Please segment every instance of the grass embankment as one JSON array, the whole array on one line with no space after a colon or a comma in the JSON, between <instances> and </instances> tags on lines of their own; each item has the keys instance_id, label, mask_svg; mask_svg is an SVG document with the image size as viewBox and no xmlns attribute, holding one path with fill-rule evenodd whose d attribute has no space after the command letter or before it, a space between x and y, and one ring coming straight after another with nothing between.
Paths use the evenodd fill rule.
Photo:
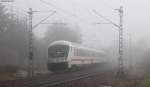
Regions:
<instances>
[{"instance_id":1,"label":"grass embankment","mask_svg":"<svg viewBox=\"0 0 150 87\"><path fill-rule=\"evenodd\" d=\"M18 68L13 66L0 66L0 81L14 80L15 78L15 74Z\"/></svg>"},{"instance_id":2,"label":"grass embankment","mask_svg":"<svg viewBox=\"0 0 150 87\"><path fill-rule=\"evenodd\" d=\"M150 87L150 77L146 77L145 79L140 82L139 87Z\"/></svg>"},{"instance_id":3,"label":"grass embankment","mask_svg":"<svg viewBox=\"0 0 150 87\"><path fill-rule=\"evenodd\" d=\"M4 81L13 80L15 79L15 76L11 73L6 73L8 72L4 73L0 73L0 81Z\"/></svg>"}]
</instances>

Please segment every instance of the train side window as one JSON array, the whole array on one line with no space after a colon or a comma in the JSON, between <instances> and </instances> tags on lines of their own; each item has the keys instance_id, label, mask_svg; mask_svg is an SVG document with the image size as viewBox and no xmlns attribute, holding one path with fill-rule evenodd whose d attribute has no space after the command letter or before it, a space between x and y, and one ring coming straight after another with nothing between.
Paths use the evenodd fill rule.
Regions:
<instances>
[{"instance_id":1,"label":"train side window","mask_svg":"<svg viewBox=\"0 0 150 87\"><path fill-rule=\"evenodd\" d=\"M80 56L80 51L77 47L75 50L76 50L76 56Z\"/></svg>"},{"instance_id":2,"label":"train side window","mask_svg":"<svg viewBox=\"0 0 150 87\"><path fill-rule=\"evenodd\" d=\"M78 49L75 49L76 53L76 56L78 56Z\"/></svg>"},{"instance_id":3,"label":"train side window","mask_svg":"<svg viewBox=\"0 0 150 87\"><path fill-rule=\"evenodd\" d=\"M78 56L82 56L82 55L81 52L82 54L81 50L77 49L77 54Z\"/></svg>"},{"instance_id":4,"label":"train side window","mask_svg":"<svg viewBox=\"0 0 150 87\"><path fill-rule=\"evenodd\" d=\"M87 51L87 56L92 57L92 52L91 51Z\"/></svg>"},{"instance_id":5,"label":"train side window","mask_svg":"<svg viewBox=\"0 0 150 87\"><path fill-rule=\"evenodd\" d=\"M77 50L78 49L74 48L74 56L77 56Z\"/></svg>"},{"instance_id":6,"label":"train side window","mask_svg":"<svg viewBox=\"0 0 150 87\"><path fill-rule=\"evenodd\" d=\"M83 56L84 55L82 50L81 49L77 49L77 56Z\"/></svg>"}]
</instances>

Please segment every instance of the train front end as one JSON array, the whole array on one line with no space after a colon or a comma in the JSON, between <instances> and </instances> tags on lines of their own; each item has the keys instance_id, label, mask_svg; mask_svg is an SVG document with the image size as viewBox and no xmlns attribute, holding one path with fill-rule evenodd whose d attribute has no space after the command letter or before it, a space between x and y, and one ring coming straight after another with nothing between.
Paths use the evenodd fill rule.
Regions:
<instances>
[{"instance_id":1,"label":"train front end","mask_svg":"<svg viewBox=\"0 0 150 87\"><path fill-rule=\"evenodd\" d=\"M68 69L68 64L67 59L69 50L69 46L67 45L60 45L56 44L56 45L49 46L48 51L48 70L53 71L51 72L55 72L62 71Z\"/></svg>"}]
</instances>

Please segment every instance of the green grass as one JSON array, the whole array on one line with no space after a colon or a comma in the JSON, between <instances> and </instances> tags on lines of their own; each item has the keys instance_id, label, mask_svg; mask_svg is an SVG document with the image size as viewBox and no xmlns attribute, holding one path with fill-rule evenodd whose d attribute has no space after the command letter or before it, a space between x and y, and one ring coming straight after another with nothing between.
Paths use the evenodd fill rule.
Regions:
<instances>
[{"instance_id":1,"label":"green grass","mask_svg":"<svg viewBox=\"0 0 150 87\"><path fill-rule=\"evenodd\" d=\"M141 82L139 86L140 87L150 87L150 77L146 78L142 81Z\"/></svg>"}]
</instances>

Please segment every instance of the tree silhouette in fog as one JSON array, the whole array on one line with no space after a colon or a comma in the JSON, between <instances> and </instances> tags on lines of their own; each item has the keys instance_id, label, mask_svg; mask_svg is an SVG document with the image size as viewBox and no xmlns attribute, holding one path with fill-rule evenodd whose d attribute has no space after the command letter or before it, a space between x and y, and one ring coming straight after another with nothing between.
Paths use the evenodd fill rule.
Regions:
<instances>
[{"instance_id":1,"label":"tree silhouette in fog","mask_svg":"<svg viewBox=\"0 0 150 87\"><path fill-rule=\"evenodd\" d=\"M80 43L82 42L82 38L79 32L79 31L78 27L77 29L75 29L65 24L53 24L53 25L48 27L47 32L45 34L45 40L48 44L54 41L61 40L65 40L73 42Z\"/></svg>"},{"instance_id":2,"label":"tree silhouette in fog","mask_svg":"<svg viewBox=\"0 0 150 87\"><path fill-rule=\"evenodd\" d=\"M25 17L19 18L18 17L17 18L18 14L15 15L9 12L5 7L6 6L4 6L0 4L0 65L16 65L20 66L24 64L27 57L28 45L28 35L27 22Z\"/></svg>"},{"instance_id":3,"label":"tree silhouette in fog","mask_svg":"<svg viewBox=\"0 0 150 87\"><path fill-rule=\"evenodd\" d=\"M9 26L8 27L9 20L9 16L11 16L7 13L6 13L5 9L6 10L4 6L1 4L0 5L0 36L2 37L3 36L5 31L7 30Z\"/></svg>"}]
</instances>

